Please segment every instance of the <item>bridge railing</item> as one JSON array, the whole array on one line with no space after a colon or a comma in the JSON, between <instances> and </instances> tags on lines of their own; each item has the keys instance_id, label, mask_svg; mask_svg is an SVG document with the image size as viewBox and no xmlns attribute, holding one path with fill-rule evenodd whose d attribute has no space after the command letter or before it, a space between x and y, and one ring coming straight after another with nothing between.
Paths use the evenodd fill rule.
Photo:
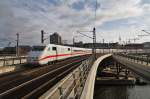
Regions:
<instances>
[{"instance_id":1,"label":"bridge railing","mask_svg":"<svg viewBox=\"0 0 150 99\"><path fill-rule=\"evenodd\" d=\"M88 73L92 65L93 61L93 57L88 58L87 60L83 61L81 65L77 68L63 80L58 86L49 93L47 94L49 95L44 95L39 98L42 99L44 98L45 99L67 99L68 97L72 99L79 99L79 98L81 95L81 93L83 89L86 79L88 75Z\"/></svg>"},{"instance_id":2,"label":"bridge railing","mask_svg":"<svg viewBox=\"0 0 150 99\"><path fill-rule=\"evenodd\" d=\"M27 56L18 56L20 57L12 56L7 56L3 57L0 57L0 67L3 66L9 66L19 64L25 63L27 58Z\"/></svg>"},{"instance_id":3,"label":"bridge railing","mask_svg":"<svg viewBox=\"0 0 150 99\"><path fill-rule=\"evenodd\" d=\"M142 56L131 55L119 53L113 55L116 55L121 56L127 58L129 60L139 63L146 65L149 65L150 63L150 57L149 56L141 55Z\"/></svg>"}]
</instances>

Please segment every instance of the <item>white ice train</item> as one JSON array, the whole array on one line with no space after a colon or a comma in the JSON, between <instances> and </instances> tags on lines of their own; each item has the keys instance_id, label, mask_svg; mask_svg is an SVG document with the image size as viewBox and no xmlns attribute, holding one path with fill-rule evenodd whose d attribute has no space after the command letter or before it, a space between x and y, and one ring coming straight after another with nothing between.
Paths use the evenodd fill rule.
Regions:
<instances>
[{"instance_id":1,"label":"white ice train","mask_svg":"<svg viewBox=\"0 0 150 99\"><path fill-rule=\"evenodd\" d=\"M91 49L81 48L73 47L58 45L53 44L49 44L45 46L43 45L34 46L32 47L32 51L30 51L28 56L27 63L32 64L38 64L42 65L51 63L52 62L61 60L72 57L84 55L89 54L91 54Z\"/></svg>"}]
</instances>

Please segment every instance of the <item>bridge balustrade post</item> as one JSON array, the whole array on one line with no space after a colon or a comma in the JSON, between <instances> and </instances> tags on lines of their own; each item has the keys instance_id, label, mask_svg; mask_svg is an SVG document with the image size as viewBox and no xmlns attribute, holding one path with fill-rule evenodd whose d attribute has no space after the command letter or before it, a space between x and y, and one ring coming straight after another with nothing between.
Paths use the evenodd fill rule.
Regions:
<instances>
[{"instance_id":1,"label":"bridge balustrade post","mask_svg":"<svg viewBox=\"0 0 150 99\"><path fill-rule=\"evenodd\" d=\"M132 61L132 58L130 54L129 59L130 57L130 61Z\"/></svg>"},{"instance_id":2,"label":"bridge balustrade post","mask_svg":"<svg viewBox=\"0 0 150 99\"><path fill-rule=\"evenodd\" d=\"M128 76L129 72L125 67L125 79L128 79Z\"/></svg>"},{"instance_id":3,"label":"bridge balustrade post","mask_svg":"<svg viewBox=\"0 0 150 99\"><path fill-rule=\"evenodd\" d=\"M147 55L146 59L147 61L147 66L149 62L148 61L149 59Z\"/></svg>"},{"instance_id":4,"label":"bridge balustrade post","mask_svg":"<svg viewBox=\"0 0 150 99\"><path fill-rule=\"evenodd\" d=\"M72 73L74 86L78 85L77 84L76 81L76 77L75 73ZM77 92L77 87L74 87L74 94L78 93Z\"/></svg>"},{"instance_id":5,"label":"bridge balustrade post","mask_svg":"<svg viewBox=\"0 0 150 99\"><path fill-rule=\"evenodd\" d=\"M84 80L85 80L87 76L87 73L86 68L84 63Z\"/></svg>"},{"instance_id":6,"label":"bridge balustrade post","mask_svg":"<svg viewBox=\"0 0 150 99\"><path fill-rule=\"evenodd\" d=\"M132 56L132 60L134 63L134 56Z\"/></svg>"},{"instance_id":7,"label":"bridge balustrade post","mask_svg":"<svg viewBox=\"0 0 150 99\"><path fill-rule=\"evenodd\" d=\"M138 57L136 57L137 59L137 64L138 62Z\"/></svg>"},{"instance_id":8,"label":"bridge balustrade post","mask_svg":"<svg viewBox=\"0 0 150 99\"><path fill-rule=\"evenodd\" d=\"M125 56L127 57L127 60L129 60L129 56Z\"/></svg>"},{"instance_id":9,"label":"bridge balustrade post","mask_svg":"<svg viewBox=\"0 0 150 99\"><path fill-rule=\"evenodd\" d=\"M130 56L126 56L128 57L128 60L130 60Z\"/></svg>"},{"instance_id":10,"label":"bridge balustrade post","mask_svg":"<svg viewBox=\"0 0 150 99\"><path fill-rule=\"evenodd\" d=\"M141 64L143 64L143 56L141 57L142 59L141 60Z\"/></svg>"},{"instance_id":11,"label":"bridge balustrade post","mask_svg":"<svg viewBox=\"0 0 150 99\"><path fill-rule=\"evenodd\" d=\"M21 63L21 57L19 57L20 61L20 65Z\"/></svg>"},{"instance_id":12,"label":"bridge balustrade post","mask_svg":"<svg viewBox=\"0 0 150 99\"><path fill-rule=\"evenodd\" d=\"M80 67L79 69L79 78L80 86L82 87L83 86L82 82L83 76L82 75L82 71Z\"/></svg>"},{"instance_id":13,"label":"bridge balustrade post","mask_svg":"<svg viewBox=\"0 0 150 99\"><path fill-rule=\"evenodd\" d=\"M12 65L14 65L14 58L12 58Z\"/></svg>"},{"instance_id":14,"label":"bridge balustrade post","mask_svg":"<svg viewBox=\"0 0 150 99\"><path fill-rule=\"evenodd\" d=\"M59 93L61 98L59 99L63 99L63 90L61 86L59 88L58 86Z\"/></svg>"},{"instance_id":15,"label":"bridge balustrade post","mask_svg":"<svg viewBox=\"0 0 150 99\"><path fill-rule=\"evenodd\" d=\"M117 72L116 78L119 79L119 67L117 62L115 60L114 64L116 68L116 72Z\"/></svg>"},{"instance_id":16,"label":"bridge balustrade post","mask_svg":"<svg viewBox=\"0 0 150 99\"><path fill-rule=\"evenodd\" d=\"M133 57L134 63L136 59L133 55Z\"/></svg>"},{"instance_id":17,"label":"bridge balustrade post","mask_svg":"<svg viewBox=\"0 0 150 99\"><path fill-rule=\"evenodd\" d=\"M3 65L4 67L6 63L5 58L4 56L4 59L2 60L4 60Z\"/></svg>"},{"instance_id":18,"label":"bridge balustrade post","mask_svg":"<svg viewBox=\"0 0 150 99\"><path fill-rule=\"evenodd\" d=\"M119 75L122 69L121 65L120 67L121 64L118 64L118 67Z\"/></svg>"},{"instance_id":19,"label":"bridge balustrade post","mask_svg":"<svg viewBox=\"0 0 150 99\"><path fill-rule=\"evenodd\" d=\"M128 57L129 57L129 60L131 60L130 54Z\"/></svg>"},{"instance_id":20,"label":"bridge balustrade post","mask_svg":"<svg viewBox=\"0 0 150 99\"><path fill-rule=\"evenodd\" d=\"M88 72L89 70L87 62L85 64L86 75L88 75Z\"/></svg>"},{"instance_id":21,"label":"bridge balustrade post","mask_svg":"<svg viewBox=\"0 0 150 99\"><path fill-rule=\"evenodd\" d=\"M81 73L81 86L85 86L82 84L84 84L85 76L84 65L82 64L83 65L81 69L80 67Z\"/></svg>"}]
</instances>

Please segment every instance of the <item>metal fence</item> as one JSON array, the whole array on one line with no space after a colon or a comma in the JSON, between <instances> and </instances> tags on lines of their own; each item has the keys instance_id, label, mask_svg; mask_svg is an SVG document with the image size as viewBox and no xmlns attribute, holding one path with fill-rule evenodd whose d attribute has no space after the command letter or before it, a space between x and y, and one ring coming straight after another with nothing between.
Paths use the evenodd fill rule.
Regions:
<instances>
[{"instance_id":1,"label":"metal fence","mask_svg":"<svg viewBox=\"0 0 150 99\"><path fill-rule=\"evenodd\" d=\"M39 98L41 99L65 99L69 98L67 99L79 99L82 92L83 88L85 84L86 79L88 75L90 69L93 63L93 57L91 57L87 59L88 60L83 61L81 65L70 74L58 85L57 86L56 88L51 91L47 93L44 93L48 95L44 95Z\"/></svg>"},{"instance_id":2,"label":"metal fence","mask_svg":"<svg viewBox=\"0 0 150 99\"><path fill-rule=\"evenodd\" d=\"M147 55L148 56L144 55L143 55L138 56L134 55L120 54L122 53L118 54L114 54L117 55L127 58L127 59L137 63L140 63L144 65L149 65L150 63L150 57Z\"/></svg>"},{"instance_id":3,"label":"metal fence","mask_svg":"<svg viewBox=\"0 0 150 99\"><path fill-rule=\"evenodd\" d=\"M21 64L26 62L27 56L18 56L20 57L12 56L1 56L0 59L0 66L9 66L14 65Z\"/></svg>"}]
</instances>

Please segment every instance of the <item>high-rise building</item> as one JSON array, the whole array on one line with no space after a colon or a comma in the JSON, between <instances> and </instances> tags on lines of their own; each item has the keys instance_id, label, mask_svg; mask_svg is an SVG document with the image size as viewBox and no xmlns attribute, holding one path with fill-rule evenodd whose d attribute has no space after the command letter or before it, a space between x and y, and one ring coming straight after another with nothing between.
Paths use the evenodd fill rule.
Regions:
<instances>
[{"instance_id":1,"label":"high-rise building","mask_svg":"<svg viewBox=\"0 0 150 99\"><path fill-rule=\"evenodd\" d=\"M62 44L61 37L56 31L55 34L54 32L51 36L50 34L50 43L53 44L60 44L58 45Z\"/></svg>"}]
</instances>

